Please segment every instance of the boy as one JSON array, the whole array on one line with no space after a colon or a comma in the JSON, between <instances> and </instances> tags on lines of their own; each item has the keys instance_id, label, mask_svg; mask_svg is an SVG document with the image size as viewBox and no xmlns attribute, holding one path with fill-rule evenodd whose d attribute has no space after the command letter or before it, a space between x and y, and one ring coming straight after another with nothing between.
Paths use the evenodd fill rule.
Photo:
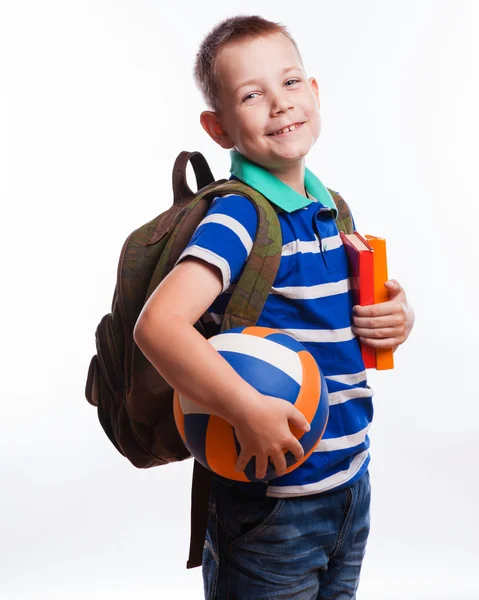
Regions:
<instances>
[{"instance_id":1,"label":"boy","mask_svg":"<svg viewBox=\"0 0 479 600\"><path fill-rule=\"evenodd\" d=\"M241 484L215 476L211 487L209 520L203 558L203 573L206 598L237 599L354 599L369 529L368 431L373 413L372 400L357 338L377 347L398 347L408 336L415 317L398 282L387 282L391 300L373 307L352 307L346 256L335 223L335 207L330 194L318 178L305 167L305 157L320 134L319 95L316 79L307 79L296 44L283 26L255 16L229 18L214 28L204 40L197 55L195 77L211 110L202 112L200 122L212 139L225 149L232 149L231 175L257 189L279 208L283 245L280 268L258 324L283 330L302 342L315 357L327 380L331 416L323 439L305 463L285 476L284 449L288 449L300 460L303 450L289 428L292 424L306 431L310 427L300 412L283 399L263 396L245 382L192 326L207 311L212 320L219 324L229 296L229 288L236 282L248 256L257 227L256 212L249 200L237 195L217 198L175 267L150 298L137 321L134 340L153 365L178 392L215 412L233 425L242 449L236 467L242 470L254 455L256 459L256 476L263 479L269 457L274 464L278 477L268 482Z\"/></svg>"}]
</instances>

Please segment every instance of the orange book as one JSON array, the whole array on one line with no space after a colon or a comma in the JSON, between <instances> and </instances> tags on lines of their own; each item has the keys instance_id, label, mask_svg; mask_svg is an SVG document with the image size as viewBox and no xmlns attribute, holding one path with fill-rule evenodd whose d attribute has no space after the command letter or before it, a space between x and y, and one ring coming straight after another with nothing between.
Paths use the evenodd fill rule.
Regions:
<instances>
[{"instance_id":1,"label":"orange book","mask_svg":"<svg viewBox=\"0 0 479 600\"><path fill-rule=\"evenodd\" d=\"M374 252L374 303L378 303L388 301L389 297L387 289L384 284L388 279L386 245L385 239L369 235L366 235L365 238ZM391 348L376 348L376 367L379 371L394 368L393 352Z\"/></svg>"},{"instance_id":2,"label":"orange book","mask_svg":"<svg viewBox=\"0 0 479 600\"><path fill-rule=\"evenodd\" d=\"M342 241L347 253L350 272L350 278L355 304L363 306L374 304L375 300L374 289L374 253L372 248L364 238L356 231L351 234L340 233ZM365 368L376 368L376 349L360 342L361 352Z\"/></svg>"}]
</instances>

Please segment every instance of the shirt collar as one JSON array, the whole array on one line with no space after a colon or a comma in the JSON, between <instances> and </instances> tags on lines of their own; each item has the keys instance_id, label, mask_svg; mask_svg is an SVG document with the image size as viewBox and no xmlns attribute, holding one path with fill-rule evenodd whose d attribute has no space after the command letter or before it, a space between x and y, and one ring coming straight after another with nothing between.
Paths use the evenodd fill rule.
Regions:
<instances>
[{"instance_id":1,"label":"shirt collar","mask_svg":"<svg viewBox=\"0 0 479 600\"><path fill-rule=\"evenodd\" d=\"M251 161L239 152L235 150L230 150L231 166L230 173L255 189L280 208L289 213L307 206L314 200L303 196L284 183L271 173L259 165ZM308 194L313 197L323 206L331 209L336 217L337 209L330 193L321 181L309 169L305 167L304 185Z\"/></svg>"}]
</instances>

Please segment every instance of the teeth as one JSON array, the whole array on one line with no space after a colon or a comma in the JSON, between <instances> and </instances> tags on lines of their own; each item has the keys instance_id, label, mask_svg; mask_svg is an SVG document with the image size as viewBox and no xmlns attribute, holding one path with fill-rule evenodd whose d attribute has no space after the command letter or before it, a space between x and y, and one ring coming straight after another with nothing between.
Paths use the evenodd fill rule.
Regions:
<instances>
[{"instance_id":1,"label":"teeth","mask_svg":"<svg viewBox=\"0 0 479 600\"><path fill-rule=\"evenodd\" d=\"M287 127L279 131L272 134L273 135L278 135L285 132L292 131L298 127L299 127L300 124L298 123L299 124L295 124L289 127Z\"/></svg>"}]
</instances>

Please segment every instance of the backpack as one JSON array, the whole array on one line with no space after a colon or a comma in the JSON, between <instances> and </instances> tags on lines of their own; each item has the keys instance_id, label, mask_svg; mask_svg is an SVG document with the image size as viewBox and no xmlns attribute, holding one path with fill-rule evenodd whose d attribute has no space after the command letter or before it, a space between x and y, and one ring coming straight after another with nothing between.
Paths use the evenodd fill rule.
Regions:
<instances>
[{"instance_id":1,"label":"backpack","mask_svg":"<svg viewBox=\"0 0 479 600\"><path fill-rule=\"evenodd\" d=\"M227 307L221 326L221 332L237 327L255 325L262 311L279 267L282 245L280 225L274 206L257 191L240 181L215 180L202 153L182 151L178 156L173 167L173 204L169 209L132 232L124 242L120 255L111 311L102 318L95 331L96 351L89 365L85 393L87 401L96 407L100 424L115 448L137 468L147 468L184 460L191 456L177 431L173 414L173 390L146 358L133 340L133 330L143 306L162 280L172 269L208 210L214 197L229 194L241 194L254 203L258 216L258 227L251 252ZM211 473L195 460L193 473L190 552L187 568L200 565L206 528L206 511ZM347 205L337 193L330 190L338 210L337 225L339 231L352 232L352 219ZM194 326L206 337L211 337L218 327L201 318ZM192 164L199 192L194 193L187 184L186 171L188 161Z\"/></svg>"}]
</instances>

